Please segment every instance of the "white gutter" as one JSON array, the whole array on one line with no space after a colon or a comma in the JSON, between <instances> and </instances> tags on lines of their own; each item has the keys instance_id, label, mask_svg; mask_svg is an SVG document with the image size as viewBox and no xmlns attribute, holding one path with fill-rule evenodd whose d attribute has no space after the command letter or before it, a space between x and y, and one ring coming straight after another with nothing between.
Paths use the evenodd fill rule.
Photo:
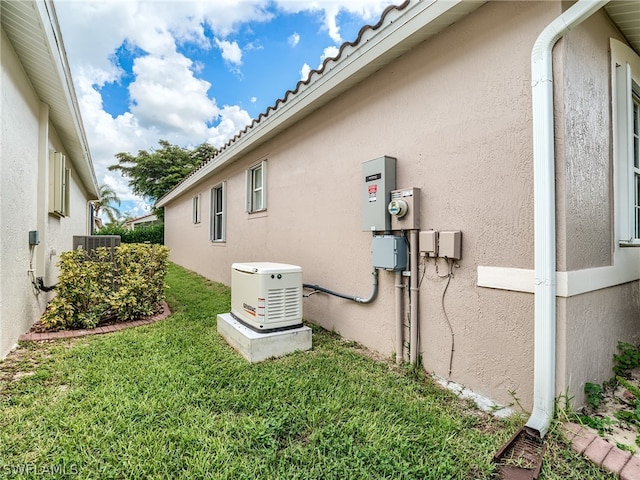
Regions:
<instances>
[{"instance_id":1,"label":"white gutter","mask_svg":"<svg viewBox=\"0 0 640 480\"><path fill-rule=\"evenodd\" d=\"M559 39L605 5L610 0L579 0L544 29L533 46L531 62L533 118L534 190L535 291L534 362L534 402L533 411L525 427L528 433L544 438L554 414L555 388L556 296L556 232L554 132L552 48Z\"/></svg>"}]
</instances>

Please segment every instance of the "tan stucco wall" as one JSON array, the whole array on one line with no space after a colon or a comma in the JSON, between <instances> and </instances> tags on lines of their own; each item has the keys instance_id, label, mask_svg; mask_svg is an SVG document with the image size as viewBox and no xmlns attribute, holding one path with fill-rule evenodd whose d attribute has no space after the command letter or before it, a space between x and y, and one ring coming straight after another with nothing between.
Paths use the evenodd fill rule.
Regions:
<instances>
[{"instance_id":1,"label":"tan stucco wall","mask_svg":"<svg viewBox=\"0 0 640 480\"><path fill-rule=\"evenodd\" d=\"M613 237L612 229L613 189L611 131L611 112L609 46L610 37L622 39L605 14L600 12L586 21L582 27L571 32L558 44L556 58L563 67L554 69L558 72L556 80L557 141L557 174L556 179L558 203L562 206L558 210L558 271L567 271L612 265Z\"/></svg>"},{"instance_id":2,"label":"tan stucco wall","mask_svg":"<svg viewBox=\"0 0 640 480\"><path fill-rule=\"evenodd\" d=\"M556 383L557 394L569 393L569 397L573 397L574 405L578 407L585 404L584 382L601 383L613 378L613 354L618 353L617 346L618 342L625 342L635 344L640 344L640 288L637 281L626 284L576 296L558 301L558 332L557 345L558 375Z\"/></svg>"},{"instance_id":3,"label":"tan stucco wall","mask_svg":"<svg viewBox=\"0 0 640 480\"><path fill-rule=\"evenodd\" d=\"M559 271L570 271L615 265L614 251L620 248L616 244L613 216L614 208L611 102L609 38L623 39L605 14L600 12L585 22L583 26L567 35L558 46L557 58L562 66L556 79L556 115L557 152L556 179L558 206L558 246L557 259ZM585 403L584 382L600 383L613 377L613 358L618 341L637 343L640 339L640 327L638 281L558 300L556 394L568 394L576 407Z\"/></svg>"},{"instance_id":4,"label":"tan stucco wall","mask_svg":"<svg viewBox=\"0 0 640 480\"><path fill-rule=\"evenodd\" d=\"M52 295L41 293L38 297L34 294L28 273L31 253L28 241L28 231L39 230L41 244L34 250L33 261L37 276L44 276L47 284L55 283L57 274L55 266L57 254L72 247L72 234L86 234L88 224L86 214L86 194L72 170L71 201L71 217L60 219L39 212L47 211L47 194L39 194L39 181L44 174L43 185L48 185L48 163L44 169L39 167L39 157L44 153L48 157L49 148L63 151L62 145L48 119L48 108L39 101L8 39L3 30L1 46L1 76L0 123L1 127L0 166L0 358L4 357L15 345L19 335L25 332L38 319ZM46 142L41 142L42 131L48 138Z\"/></svg>"},{"instance_id":5,"label":"tan stucco wall","mask_svg":"<svg viewBox=\"0 0 640 480\"><path fill-rule=\"evenodd\" d=\"M166 244L171 248L173 260L208 277L229 284L232 262L265 260L302 265L305 282L364 297L371 291L370 234L361 231L361 162L387 154L398 158L397 187L421 187L421 228L458 229L463 231L463 258L447 291L444 305L457 339L451 379L504 403L512 402L511 390L526 404L531 400L533 296L475 287L477 265L503 265L532 268L532 187L529 54L539 29L558 12L552 4L502 3L488 5L403 57L248 156L170 204L166 210ZM319 294L304 301L304 317L390 356L395 348L393 273L380 272L380 295L373 305L364 306ZM437 276L433 259L429 261L421 288L421 347L425 369L447 376L451 339L441 304L445 281ZM265 158L268 162L268 212L253 218L244 212L245 168ZM221 246L209 243L209 188L222 181L227 181L227 243ZM203 223L196 227L191 224L191 198L198 193L203 194ZM445 262L439 261L439 274L446 272Z\"/></svg>"},{"instance_id":6,"label":"tan stucco wall","mask_svg":"<svg viewBox=\"0 0 640 480\"><path fill-rule=\"evenodd\" d=\"M370 234L361 231L361 163L386 154L397 158L397 187L421 187L421 229L462 230L463 255L443 301L445 262L430 260L420 268L425 270L420 293L420 349L425 369L447 377L451 344L447 317L456 336L451 379L500 402L513 403L512 391L526 408L531 406L533 366L533 294L476 287L478 265L533 269L533 189L530 52L538 33L561 12L560 5L549 2L491 2L410 52L233 165L217 173L167 206L165 242L172 250L173 260L214 280L230 284L230 263L264 260L302 265L304 281L345 293L367 297L371 289ZM588 225L583 214L575 222L560 214L558 242L563 266L582 267L610 263L610 191L608 133L602 131L585 143L597 152L585 167L579 161L584 150L560 149L563 163L558 206L569 205L570 216L580 209L597 218L595 228L583 239L574 237ZM304 300L304 317L389 356L395 351L394 274L381 271L379 298L367 307L319 294ZM587 64L594 66L594 79L581 77L582 68L563 77L563 88L582 82L594 89L605 89L595 97L599 109L608 100L607 33L590 31L609 23L602 17L571 33L575 38L553 54L560 68L576 68L577 58L597 42L598 50ZM266 158L268 162L268 211L254 217L245 213L245 169ZM227 219L227 242L213 245L209 240L209 188L226 181ZM567 124L558 127L560 142L582 141L585 121L569 110ZM199 192L203 199L202 225L191 224L191 198ZM576 103L589 109L589 89L579 84ZM566 336L562 347L573 355L582 339ZM595 200L584 198L592 191L584 176L595 173ZM602 121L605 129L609 128L608 113L595 113L587 121ZM573 315L579 304L571 300L561 314ZM630 324L625 314L624 327L608 337L627 332ZM574 368L579 355L569 363L564 359L561 369ZM575 101L560 88L559 101ZM584 260L576 250L588 243ZM570 382L563 374L559 383L563 390ZM615 302L617 293L605 298Z\"/></svg>"}]
</instances>

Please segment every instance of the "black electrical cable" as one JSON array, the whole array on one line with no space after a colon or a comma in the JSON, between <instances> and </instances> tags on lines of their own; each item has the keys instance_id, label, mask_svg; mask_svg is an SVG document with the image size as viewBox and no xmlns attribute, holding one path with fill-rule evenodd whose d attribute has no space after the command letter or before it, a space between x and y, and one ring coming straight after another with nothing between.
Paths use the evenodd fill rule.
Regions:
<instances>
[{"instance_id":1,"label":"black electrical cable","mask_svg":"<svg viewBox=\"0 0 640 480\"><path fill-rule=\"evenodd\" d=\"M44 283L43 277L37 277L37 287L40 291L47 292L51 291L57 288L58 284L56 284L49 286L45 286Z\"/></svg>"},{"instance_id":2,"label":"black electrical cable","mask_svg":"<svg viewBox=\"0 0 640 480\"><path fill-rule=\"evenodd\" d=\"M423 280L425 276L426 272L428 257L424 256L426 257L422 257L421 263L422 265L422 273L418 283L418 288L420 288Z\"/></svg>"},{"instance_id":3,"label":"black electrical cable","mask_svg":"<svg viewBox=\"0 0 640 480\"><path fill-rule=\"evenodd\" d=\"M358 303L362 304L366 304L372 302L377 297L378 287L378 274L377 269L374 269L372 273L373 277L373 290L370 296L366 299L361 297L349 295L344 294L327 289L318 285L307 284L303 284L303 288L311 289L317 292L321 292ZM314 293L312 292L310 295Z\"/></svg>"},{"instance_id":4,"label":"black electrical cable","mask_svg":"<svg viewBox=\"0 0 640 480\"><path fill-rule=\"evenodd\" d=\"M452 365L455 348L455 337L453 329L450 321L447 314L445 306L445 296L451 280L453 277L453 260L446 258L449 266L449 271L447 277L448 277L446 285L441 298L441 303L444 315L451 334L451 346L449 367L449 371L448 375L450 378L452 371ZM444 279L444 276L440 277Z\"/></svg>"}]
</instances>

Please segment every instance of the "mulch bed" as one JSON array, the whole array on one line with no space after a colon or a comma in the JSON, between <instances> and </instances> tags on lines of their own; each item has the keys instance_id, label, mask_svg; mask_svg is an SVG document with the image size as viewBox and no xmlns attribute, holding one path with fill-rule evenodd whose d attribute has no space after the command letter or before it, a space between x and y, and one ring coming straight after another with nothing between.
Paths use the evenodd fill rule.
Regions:
<instances>
[{"instance_id":1,"label":"mulch bed","mask_svg":"<svg viewBox=\"0 0 640 480\"><path fill-rule=\"evenodd\" d=\"M117 319L109 318L99 324L96 328L90 329L67 330L55 331L46 330L41 321L37 321L28 332L19 337L19 341L41 341L65 338L83 337L84 336L109 333L133 327L151 324L168 317L171 313L168 305L164 301L158 313L132 321L124 322L118 322Z\"/></svg>"}]
</instances>

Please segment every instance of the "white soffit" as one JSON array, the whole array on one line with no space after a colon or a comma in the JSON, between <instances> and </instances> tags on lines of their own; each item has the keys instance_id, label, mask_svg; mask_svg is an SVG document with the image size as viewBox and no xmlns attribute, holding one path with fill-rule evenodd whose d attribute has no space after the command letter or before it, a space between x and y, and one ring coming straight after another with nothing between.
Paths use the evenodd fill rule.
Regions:
<instances>
[{"instance_id":1,"label":"white soffit","mask_svg":"<svg viewBox=\"0 0 640 480\"><path fill-rule=\"evenodd\" d=\"M640 0L613 0L604 7L606 12L617 27L625 37L635 51L640 54Z\"/></svg>"}]
</instances>

